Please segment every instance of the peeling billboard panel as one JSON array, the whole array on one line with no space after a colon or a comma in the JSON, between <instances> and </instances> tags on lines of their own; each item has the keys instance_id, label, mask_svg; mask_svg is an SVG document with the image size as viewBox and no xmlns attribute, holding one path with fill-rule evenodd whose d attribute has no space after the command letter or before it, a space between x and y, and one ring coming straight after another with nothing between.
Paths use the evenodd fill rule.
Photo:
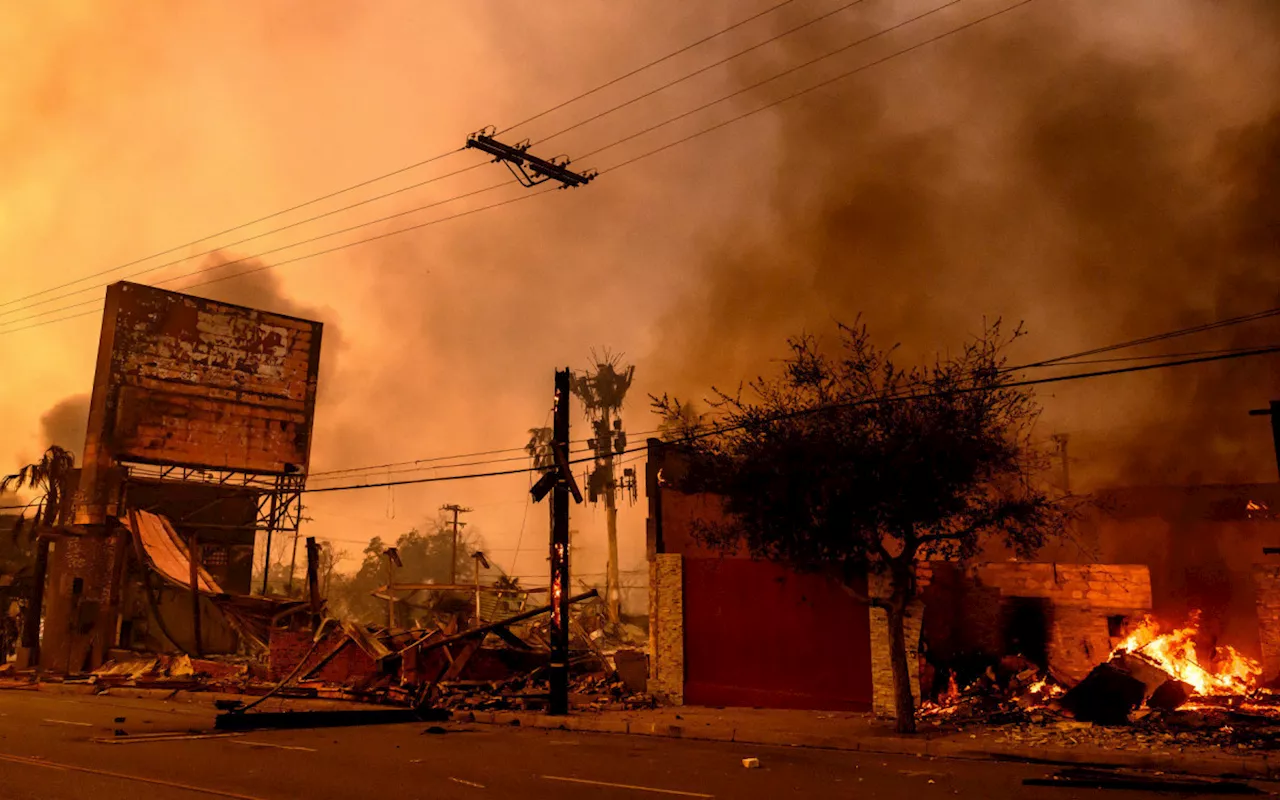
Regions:
<instances>
[{"instance_id":1,"label":"peeling billboard panel","mask_svg":"<svg viewBox=\"0 0 1280 800\"><path fill-rule=\"evenodd\" d=\"M269 474L306 472L310 452L322 330L320 323L212 301L123 281L108 288L84 461L105 469L122 462L210 468Z\"/></svg>"}]
</instances>

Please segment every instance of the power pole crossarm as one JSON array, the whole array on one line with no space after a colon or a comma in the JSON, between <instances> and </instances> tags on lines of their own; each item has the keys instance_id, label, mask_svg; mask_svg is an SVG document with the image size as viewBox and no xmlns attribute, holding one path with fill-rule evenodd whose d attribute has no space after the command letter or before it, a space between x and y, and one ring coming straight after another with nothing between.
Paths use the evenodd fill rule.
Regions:
<instances>
[{"instance_id":1,"label":"power pole crossarm","mask_svg":"<svg viewBox=\"0 0 1280 800\"><path fill-rule=\"evenodd\" d=\"M531 187L549 180L555 180L561 183L563 188L582 186L590 182L595 176L594 171L575 172L568 169L568 158L562 161L546 160L528 153L529 143L512 146L499 142L483 130L468 137L466 147L480 150L494 156L496 161L504 162L522 184Z\"/></svg>"}]
</instances>

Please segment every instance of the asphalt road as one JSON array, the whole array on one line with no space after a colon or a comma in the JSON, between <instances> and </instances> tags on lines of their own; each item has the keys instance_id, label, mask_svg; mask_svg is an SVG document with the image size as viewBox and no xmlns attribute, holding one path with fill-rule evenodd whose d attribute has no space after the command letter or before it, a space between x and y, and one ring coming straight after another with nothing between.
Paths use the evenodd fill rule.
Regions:
<instances>
[{"instance_id":1,"label":"asphalt road","mask_svg":"<svg viewBox=\"0 0 1280 800\"><path fill-rule=\"evenodd\" d=\"M716 743L452 724L442 733L428 733L426 724L257 732L208 738L112 743L129 735L211 731L214 711L203 706L146 700L62 696L31 692L0 691L0 800L131 800L142 795L152 800L235 798L242 800L326 800L341 798L450 799L502 798L576 800L667 798L913 798L945 797L1019 799L1133 798L1158 796L1150 793L1023 786L1023 778L1046 776L1052 770L1034 766ZM760 769L745 769L740 761L748 756L760 759Z\"/></svg>"}]
</instances>

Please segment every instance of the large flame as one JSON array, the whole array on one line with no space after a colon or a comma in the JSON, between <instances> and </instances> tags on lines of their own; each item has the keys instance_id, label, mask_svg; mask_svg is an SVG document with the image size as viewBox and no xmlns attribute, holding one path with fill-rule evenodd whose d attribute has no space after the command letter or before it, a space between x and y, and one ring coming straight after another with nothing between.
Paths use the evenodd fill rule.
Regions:
<instances>
[{"instance_id":1,"label":"large flame","mask_svg":"<svg viewBox=\"0 0 1280 800\"><path fill-rule=\"evenodd\" d=\"M1187 625L1162 634L1159 624L1149 617L1113 651L1113 655L1121 653L1135 653L1152 661L1174 677L1190 685L1197 696L1249 694L1256 690L1262 671L1260 664L1227 646L1217 648L1212 661L1207 664L1198 659L1194 639L1198 633L1199 613L1193 612Z\"/></svg>"}]
</instances>

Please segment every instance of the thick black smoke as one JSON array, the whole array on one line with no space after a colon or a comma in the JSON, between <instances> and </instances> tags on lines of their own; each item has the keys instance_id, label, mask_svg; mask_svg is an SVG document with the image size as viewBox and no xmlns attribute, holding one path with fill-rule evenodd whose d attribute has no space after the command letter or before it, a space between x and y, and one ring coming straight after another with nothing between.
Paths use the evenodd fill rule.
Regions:
<instances>
[{"instance_id":1,"label":"thick black smoke","mask_svg":"<svg viewBox=\"0 0 1280 800\"><path fill-rule=\"evenodd\" d=\"M1135 2L1107 14L1093 3L1037 3L783 106L775 118L780 156L770 197L773 225L727 232L705 253L701 286L668 316L651 368L684 393L705 390L709 379L733 384L783 353L784 338L805 331L823 333L861 313L881 342L902 342L902 358L923 358L957 345L990 317L1027 321L1030 335L1020 357L1039 358L1280 305L1280 15L1274 2ZM1046 423L1059 430L1093 432L1076 443L1077 474L1130 483L1273 480L1274 465L1265 425L1245 412L1280 394L1280 363L1273 356L1068 386L1045 393ZM977 9L938 19L843 57L822 73L748 96L746 108L882 55L978 15ZM911 14L880 11L789 44L778 64L798 63ZM1139 352L1158 353L1280 343L1280 325L1275 320L1169 342ZM741 72L744 84L759 79L759 65Z\"/></svg>"}]
</instances>

